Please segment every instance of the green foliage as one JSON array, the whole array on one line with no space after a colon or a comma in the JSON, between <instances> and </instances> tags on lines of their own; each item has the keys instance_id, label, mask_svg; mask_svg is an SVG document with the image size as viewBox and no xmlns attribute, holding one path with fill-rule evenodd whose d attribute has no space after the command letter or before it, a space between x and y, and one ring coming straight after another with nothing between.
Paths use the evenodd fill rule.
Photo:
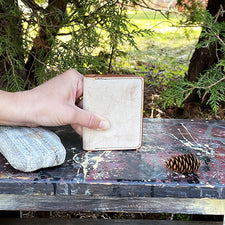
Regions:
<instances>
[{"instance_id":1,"label":"green foliage","mask_svg":"<svg viewBox=\"0 0 225 225\"><path fill-rule=\"evenodd\" d=\"M53 47L53 54L50 58L55 60L59 59L59 63L57 65L60 70L70 67L78 68L81 73L103 73L112 72L112 60L120 53L119 45L125 43L137 48L136 44L134 40L135 36L138 36L148 32L148 30L140 29L134 24L131 23L127 16L127 12L125 6L121 5L114 5L109 1L99 9L97 3L100 1L86 1L84 6L79 9L77 13L71 16L71 20L79 22L79 25L71 26L67 29L70 29L72 33L71 39L65 43L61 40L57 39L54 45L56 48ZM71 9L71 12L75 13L75 9ZM88 7L87 3L91 4Z\"/></svg>"},{"instance_id":2,"label":"green foliage","mask_svg":"<svg viewBox=\"0 0 225 225\"><path fill-rule=\"evenodd\" d=\"M181 107L184 100L185 99L189 96L189 92L186 91L186 88L189 88L193 91L192 89L191 89L192 83L181 78L182 79L177 80L173 80L168 83L167 88L161 95L162 99L158 102L162 102L162 107L164 108L172 106L175 104L179 107Z\"/></svg>"},{"instance_id":3,"label":"green foliage","mask_svg":"<svg viewBox=\"0 0 225 225\"><path fill-rule=\"evenodd\" d=\"M11 58L6 62L11 65L6 68L0 67L0 75L4 73L4 80L7 84L5 89L12 91L21 90L25 88L30 88L36 85L40 84L63 71L69 68L75 68L83 74L90 73L102 73L115 72L113 66L113 62L117 56L121 53L120 46L125 43L136 48L135 37L149 33L149 29L141 29L132 22L127 15L127 8L137 4L138 0L114 0L110 1L90 0L81 1L73 0L59 0L51 1L47 0L25 1L24 2L29 10L20 9L14 1L4 2L5 7L13 7L6 12L1 14L0 17L5 18L7 14L11 18L16 18L16 21L6 21L11 26L19 26L18 35L13 35L14 38L7 39L9 35L8 36L7 26L1 25L5 28L4 35L0 35L0 57L6 57L7 51ZM67 4L65 11L63 4ZM25 77L21 76L25 73Z\"/></svg>"},{"instance_id":4,"label":"green foliage","mask_svg":"<svg viewBox=\"0 0 225 225\"><path fill-rule=\"evenodd\" d=\"M22 45L21 32L21 28L20 24L21 20L21 11L16 6L12 0L8 0L10 1L6 3L4 2L0 2L0 8L2 13L0 15L0 74L0 78L1 82L6 84L4 88L7 90L16 91L20 91L24 89L25 83L21 76L23 72L24 65L23 60L24 55L24 50ZM0 82L0 88L2 88L2 84Z\"/></svg>"},{"instance_id":5,"label":"green foliage","mask_svg":"<svg viewBox=\"0 0 225 225\"><path fill-rule=\"evenodd\" d=\"M221 101L225 101L225 94L224 79L225 81L224 70L225 68L222 69L219 65L210 69L195 82L191 82L184 79L176 80L169 82L168 87L161 95L162 99L162 104L163 108L171 106L175 104L179 107L182 107L183 102L191 95L195 89L202 100L204 102L206 96L208 96L208 100L206 102L216 113L219 108L219 104Z\"/></svg>"},{"instance_id":6,"label":"green foliage","mask_svg":"<svg viewBox=\"0 0 225 225\"><path fill-rule=\"evenodd\" d=\"M217 43L219 43L221 47L220 50L224 52L225 46L225 41L224 43L225 37L225 23L223 22L217 22L217 17L213 17L208 11L198 11L196 14L196 16L201 23L203 28L202 31L201 36L203 39L203 41L198 44L197 47L198 48L203 47L201 46L207 47L211 44L219 42Z\"/></svg>"},{"instance_id":7,"label":"green foliage","mask_svg":"<svg viewBox=\"0 0 225 225\"><path fill-rule=\"evenodd\" d=\"M168 88L161 94L162 100L161 98L162 106L165 108L171 106L175 104L179 107L182 107L183 102L196 90L201 101L209 105L214 112L218 112L219 106L221 101L225 101L225 61L224 57L225 49L225 22L220 23L216 22L217 18L215 18L207 11L198 11L196 14L199 22L201 22L203 29L201 34L202 40L197 46L197 48L203 47L207 48L211 45L216 43L218 47L217 54L222 53L223 57L219 58L218 56L218 63L214 65L198 78L196 82L192 82L188 81L183 78L176 80L171 81L168 85Z\"/></svg>"},{"instance_id":8,"label":"green foliage","mask_svg":"<svg viewBox=\"0 0 225 225\"><path fill-rule=\"evenodd\" d=\"M179 8L181 9L181 13L183 16L183 17L180 21L181 24L193 24L197 23L197 24L202 20L200 19L203 19L198 17L199 13L199 11L205 10L204 1L200 0L177 0L177 4L179 10Z\"/></svg>"}]
</instances>

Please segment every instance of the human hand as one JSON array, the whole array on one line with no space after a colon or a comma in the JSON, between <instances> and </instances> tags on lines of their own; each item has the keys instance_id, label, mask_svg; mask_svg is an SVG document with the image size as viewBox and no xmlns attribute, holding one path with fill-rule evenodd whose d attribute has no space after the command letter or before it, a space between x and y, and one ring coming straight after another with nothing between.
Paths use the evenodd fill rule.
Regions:
<instances>
[{"instance_id":1,"label":"human hand","mask_svg":"<svg viewBox=\"0 0 225 225\"><path fill-rule=\"evenodd\" d=\"M75 105L76 100L82 96L83 90L83 76L79 72L74 69L70 69L64 73L55 77L39 86L31 90L25 92L21 92L22 98L24 98L23 103L24 111L26 119L25 120L27 125L32 126L59 126L69 124L75 129L78 134L82 135L82 128L85 127L102 130L109 128L109 122L105 119L99 116L95 115L91 112L86 111ZM81 106L81 103L78 105Z\"/></svg>"}]
</instances>

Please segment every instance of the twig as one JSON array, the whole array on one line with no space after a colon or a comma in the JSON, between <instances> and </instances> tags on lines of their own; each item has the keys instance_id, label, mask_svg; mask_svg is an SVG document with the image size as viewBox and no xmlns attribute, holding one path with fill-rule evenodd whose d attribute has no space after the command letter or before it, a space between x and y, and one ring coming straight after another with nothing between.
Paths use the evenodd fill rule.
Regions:
<instances>
[{"instance_id":1,"label":"twig","mask_svg":"<svg viewBox=\"0 0 225 225\"><path fill-rule=\"evenodd\" d=\"M35 55L30 52L30 53L32 56L32 58L33 56L35 60L41 64L47 67L48 66L53 69L56 69L56 67L49 65L42 61L38 59Z\"/></svg>"},{"instance_id":2,"label":"twig","mask_svg":"<svg viewBox=\"0 0 225 225\"><path fill-rule=\"evenodd\" d=\"M223 77L219 80L205 88L203 89L209 89L217 84L222 81L225 80L225 76Z\"/></svg>"},{"instance_id":3,"label":"twig","mask_svg":"<svg viewBox=\"0 0 225 225\"><path fill-rule=\"evenodd\" d=\"M225 11L222 4L220 4L220 7L217 13L216 13L214 22L218 22L217 21L219 17L219 16L223 16L223 15L225 12Z\"/></svg>"},{"instance_id":4,"label":"twig","mask_svg":"<svg viewBox=\"0 0 225 225\"><path fill-rule=\"evenodd\" d=\"M190 92L185 97L183 101L183 102L189 97L192 92L192 90L197 89L202 89L206 90L211 88L217 84L223 81L224 79L225 81L225 76L223 77L222 78L218 80L214 83L206 87L195 86L186 90L183 91L183 95L185 92ZM208 92L205 92L202 98L202 103L203 101L204 100L207 93Z\"/></svg>"},{"instance_id":5,"label":"twig","mask_svg":"<svg viewBox=\"0 0 225 225\"><path fill-rule=\"evenodd\" d=\"M16 76L14 66L12 61L8 53L8 49L6 47L6 53L9 60L10 64L12 68L13 76L15 77Z\"/></svg>"},{"instance_id":6,"label":"twig","mask_svg":"<svg viewBox=\"0 0 225 225\"><path fill-rule=\"evenodd\" d=\"M172 27L182 28L186 28L187 26L187 28L191 27L196 28L200 28L203 26L197 25L190 25L192 24L188 25L173 25L172 23Z\"/></svg>"},{"instance_id":7,"label":"twig","mask_svg":"<svg viewBox=\"0 0 225 225\"><path fill-rule=\"evenodd\" d=\"M9 52L8 54L8 50L6 47L6 53L9 60L10 64L12 68L12 72L15 79L15 81L18 91L20 88L16 81L16 75L14 66L11 58L10 57Z\"/></svg>"}]
</instances>

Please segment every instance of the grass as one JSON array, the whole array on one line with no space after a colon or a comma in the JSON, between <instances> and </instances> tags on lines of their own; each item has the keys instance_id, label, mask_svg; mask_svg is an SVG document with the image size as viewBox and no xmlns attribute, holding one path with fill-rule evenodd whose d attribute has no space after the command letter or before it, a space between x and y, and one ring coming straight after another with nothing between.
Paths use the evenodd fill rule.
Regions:
<instances>
[{"instance_id":1,"label":"grass","mask_svg":"<svg viewBox=\"0 0 225 225\"><path fill-rule=\"evenodd\" d=\"M143 37L137 37L135 40L139 50L129 47L125 45L120 48L127 53L126 56L120 57L116 60L115 65L116 69L121 68L125 71L128 71L137 74L145 74L150 72L151 77L147 79L147 82L152 82L155 84L161 84L165 85L169 80L179 76L184 76L185 72L187 72L189 61L191 57L201 30L200 28L183 27L177 26L181 17L174 13L169 16L167 20L160 12L146 11L130 11L128 15L131 21L136 24L139 28L146 29L153 31L152 35L146 35Z\"/></svg>"}]
</instances>

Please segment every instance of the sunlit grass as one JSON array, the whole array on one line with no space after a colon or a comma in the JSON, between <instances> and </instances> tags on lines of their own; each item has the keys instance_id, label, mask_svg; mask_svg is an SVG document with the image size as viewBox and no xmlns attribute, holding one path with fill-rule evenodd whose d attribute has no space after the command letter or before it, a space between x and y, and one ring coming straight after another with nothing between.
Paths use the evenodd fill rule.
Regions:
<instances>
[{"instance_id":1,"label":"sunlit grass","mask_svg":"<svg viewBox=\"0 0 225 225\"><path fill-rule=\"evenodd\" d=\"M118 69L119 67L137 74L144 74L150 71L154 79L154 82L162 84L166 84L168 80L180 76L184 76L185 72L187 72L189 61L192 55L201 30L199 27L194 28L192 27L182 27L178 26L180 18L179 14L171 14L167 20L160 12L146 11L130 11L128 15L132 22L142 29L149 29L153 31L152 35L146 35L143 37L137 37L135 40L139 49L139 51L131 47L125 45L121 47L123 51L127 52L127 56L118 58L115 65Z\"/></svg>"}]
</instances>

